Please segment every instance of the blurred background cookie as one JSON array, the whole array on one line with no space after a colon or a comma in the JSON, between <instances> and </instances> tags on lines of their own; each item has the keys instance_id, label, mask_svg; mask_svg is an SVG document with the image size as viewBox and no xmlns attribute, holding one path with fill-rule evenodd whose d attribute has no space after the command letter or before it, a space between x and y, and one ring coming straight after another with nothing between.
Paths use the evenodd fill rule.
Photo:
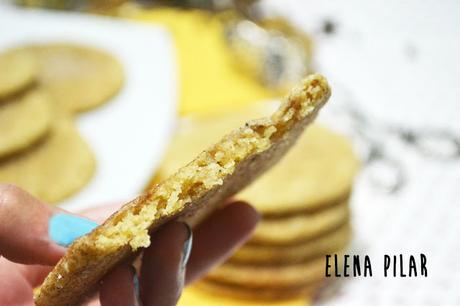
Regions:
<instances>
[{"instance_id":1,"label":"blurred background cookie","mask_svg":"<svg viewBox=\"0 0 460 306\"><path fill-rule=\"evenodd\" d=\"M290 151L288 155L268 173L259 180L239 194L239 198L251 202L263 215L278 215L286 213L310 211L323 208L341 201L349 195L359 163L352 149L350 142L344 137L328 129L315 124L299 140L294 150Z\"/></svg>"},{"instance_id":2,"label":"blurred background cookie","mask_svg":"<svg viewBox=\"0 0 460 306\"><path fill-rule=\"evenodd\" d=\"M96 107L106 102L119 91L122 86L124 78L122 66L113 56L101 50L77 45L65 44L51 44L31 46L25 48L35 55L39 64L39 74L38 79L39 83L47 89L59 109L72 113L85 111Z\"/></svg>"},{"instance_id":3,"label":"blurred background cookie","mask_svg":"<svg viewBox=\"0 0 460 306\"><path fill-rule=\"evenodd\" d=\"M35 58L30 52L23 50L10 50L0 54L0 100L8 96L20 91L35 81L38 73L38 66Z\"/></svg>"},{"instance_id":4,"label":"blurred background cookie","mask_svg":"<svg viewBox=\"0 0 460 306\"><path fill-rule=\"evenodd\" d=\"M195 286L189 287L183 293L182 298L178 301L178 306L248 306L248 299L250 299L250 306L304 306L309 305L305 299L291 298L291 296L299 296L298 290L294 292L290 291L286 293L283 291L276 292L272 297L266 297L262 302L254 299L254 291L239 287L229 289L227 285L223 286L212 282L198 282ZM303 296L310 295L309 288L308 291L299 295ZM241 300L240 296L246 296L246 300ZM235 291L237 292L235 297Z\"/></svg>"},{"instance_id":5,"label":"blurred background cookie","mask_svg":"<svg viewBox=\"0 0 460 306\"><path fill-rule=\"evenodd\" d=\"M259 224L250 240L248 244L263 245L290 245L306 241L335 229L342 225L348 221L350 212L348 200L346 200L321 210L308 213L298 213L291 215L279 217L265 217L262 223Z\"/></svg>"},{"instance_id":6,"label":"blurred background cookie","mask_svg":"<svg viewBox=\"0 0 460 306\"><path fill-rule=\"evenodd\" d=\"M0 159L24 149L36 142L47 133L51 125L53 118L52 109L48 97L44 91L39 89L32 89L32 90L12 96L5 100L0 101Z\"/></svg>"},{"instance_id":7,"label":"blurred background cookie","mask_svg":"<svg viewBox=\"0 0 460 306\"><path fill-rule=\"evenodd\" d=\"M19 46L0 55L0 183L11 183L16 184L46 202L57 204L75 193L88 183L94 172L95 166L95 159L88 145L80 136L73 122L72 113L90 109L108 101L122 86L124 77L120 63L110 55L102 51L81 46L64 44L45 44L23 47Z\"/></svg>"},{"instance_id":8,"label":"blurred background cookie","mask_svg":"<svg viewBox=\"0 0 460 306\"><path fill-rule=\"evenodd\" d=\"M26 151L0 161L0 182L10 183L18 185L40 199L50 203L55 203L63 199L77 191L85 185L91 178L95 169L95 160L91 150L81 137L70 120L65 118L61 118L54 122L51 130L49 136L35 146Z\"/></svg>"},{"instance_id":9,"label":"blurred background cookie","mask_svg":"<svg viewBox=\"0 0 460 306\"><path fill-rule=\"evenodd\" d=\"M232 298L234 305L242 306L243 305L262 305L267 306L274 305L287 305L291 306L296 305L306 306L305 298L297 301L292 299L298 299L299 296L312 296L317 289L315 286L298 286L278 288L271 288L267 289L262 287L256 290L243 286L224 284L218 282L206 280L195 284L196 288L202 290L215 296ZM212 306L221 305L221 303L217 303ZM245 300L241 301L242 297Z\"/></svg>"},{"instance_id":10,"label":"blurred background cookie","mask_svg":"<svg viewBox=\"0 0 460 306\"><path fill-rule=\"evenodd\" d=\"M289 245L257 245L247 244L242 247L231 257L230 262L267 265L265 264L276 264L302 262L308 259L335 252L346 247L350 241L351 235L351 225L347 223L332 231L299 244ZM284 231L289 232L289 230Z\"/></svg>"},{"instance_id":11,"label":"blurred background cookie","mask_svg":"<svg viewBox=\"0 0 460 306\"><path fill-rule=\"evenodd\" d=\"M274 289L280 289L305 286L307 288L308 286L320 283L324 280L324 269L325 265L324 256L307 262L279 265L267 265L261 266L241 264L226 263L214 269L206 276L205 280L210 280L224 284L234 285L256 290L263 288L267 290Z\"/></svg>"}]
</instances>

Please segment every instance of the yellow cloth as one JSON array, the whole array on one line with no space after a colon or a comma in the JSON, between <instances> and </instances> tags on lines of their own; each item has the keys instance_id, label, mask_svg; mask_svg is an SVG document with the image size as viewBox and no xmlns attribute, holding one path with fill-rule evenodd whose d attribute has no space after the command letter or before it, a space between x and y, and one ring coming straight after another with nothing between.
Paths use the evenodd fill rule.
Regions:
<instances>
[{"instance_id":1,"label":"yellow cloth","mask_svg":"<svg viewBox=\"0 0 460 306\"><path fill-rule=\"evenodd\" d=\"M223 25L219 18L207 12L198 10L184 10L168 8L158 8L149 10L138 9L134 10L121 10L121 15L126 17L145 22L160 24L170 30L174 38L178 57L179 81L180 90L179 113L183 115L194 113L203 113L237 108L252 102L274 98L276 93L262 86L257 80L246 74L238 68L227 47L223 33Z\"/></svg>"},{"instance_id":2,"label":"yellow cloth","mask_svg":"<svg viewBox=\"0 0 460 306\"><path fill-rule=\"evenodd\" d=\"M214 296L202 291L192 287L188 287L190 288L185 289L177 305L180 306L307 306L311 304L304 299L300 299L285 301L270 302L266 302L246 301L233 299L225 297L220 297Z\"/></svg>"}]
</instances>

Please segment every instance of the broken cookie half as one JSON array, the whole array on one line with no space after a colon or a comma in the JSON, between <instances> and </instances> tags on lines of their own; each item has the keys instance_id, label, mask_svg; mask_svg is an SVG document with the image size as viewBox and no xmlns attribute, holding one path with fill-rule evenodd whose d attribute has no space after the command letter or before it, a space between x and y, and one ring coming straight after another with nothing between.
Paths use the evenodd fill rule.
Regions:
<instances>
[{"instance_id":1,"label":"broken cookie half","mask_svg":"<svg viewBox=\"0 0 460 306\"><path fill-rule=\"evenodd\" d=\"M197 157L174 174L124 206L101 225L88 234L75 241L54 269L47 277L35 296L35 301L37 306L77 305L104 275L121 262L130 258L138 251L150 245L149 234L167 221L178 218L197 221L220 203L245 187L278 161L296 141L305 128L315 117L330 95L330 90L325 77L315 74L307 77L289 93L277 111L270 117L250 121L240 128L223 137L220 141L201 153Z\"/></svg>"}]
</instances>

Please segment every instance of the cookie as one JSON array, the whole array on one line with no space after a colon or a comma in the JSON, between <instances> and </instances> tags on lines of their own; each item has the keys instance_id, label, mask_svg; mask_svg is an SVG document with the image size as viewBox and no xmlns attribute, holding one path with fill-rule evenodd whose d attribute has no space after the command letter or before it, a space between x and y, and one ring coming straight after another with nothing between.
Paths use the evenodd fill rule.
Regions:
<instances>
[{"instance_id":1,"label":"cookie","mask_svg":"<svg viewBox=\"0 0 460 306\"><path fill-rule=\"evenodd\" d=\"M302 136L294 148L287 154L285 158L257 181L237 195L237 199L246 200L265 216L272 216L289 215L317 210L344 200L349 195L359 164L349 141L342 136L326 128L313 124ZM192 118L182 122L167 152L154 180L159 182L175 171L195 153L201 151L209 142L214 140L219 131L226 131L239 122L249 114L253 115L265 112L268 106L248 108L246 115L244 111L225 117L221 116Z\"/></svg>"},{"instance_id":2,"label":"cookie","mask_svg":"<svg viewBox=\"0 0 460 306\"><path fill-rule=\"evenodd\" d=\"M247 305L255 306L308 306L307 297L303 296L296 298L292 298L274 301L271 297L266 300L257 300L253 298L254 294L250 292L249 293L245 291L241 293L232 291L226 285L220 293L221 285L215 286L214 283L201 281L195 285L187 287L183 292L177 306L249 306Z\"/></svg>"},{"instance_id":3,"label":"cookie","mask_svg":"<svg viewBox=\"0 0 460 306\"><path fill-rule=\"evenodd\" d=\"M306 262L290 264L263 266L236 264L228 262L210 271L207 275L205 279L212 281L235 286L243 286L247 288L288 288L298 286L314 284L322 281L325 277L325 268L326 260L324 255ZM331 253L340 253L340 250L335 250Z\"/></svg>"},{"instance_id":4,"label":"cookie","mask_svg":"<svg viewBox=\"0 0 460 306\"><path fill-rule=\"evenodd\" d=\"M255 207L265 216L276 216L313 211L323 208L342 200L349 195L359 164L349 141L342 136L330 130L317 125L314 125L304 134L293 149L281 161L254 184L250 186L237 195L237 198L248 202Z\"/></svg>"},{"instance_id":5,"label":"cookie","mask_svg":"<svg viewBox=\"0 0 460 306\"><path fill-rule=\"evenodd\" d=\"M309 259L333 252L338 249L342 249L346 247L350 241L351 235L351 229L349 224L345 224L331 232L297 245L283 246L247 245L247 244L240 248L229 260L231 262L249 265L272 265L304 262Z\"/></svg>"},{"instance_id":6,"label":"cookie","mask_svg":"<svg viewBox=\"0 0 460 306\"><path fill-rule=\"evenodd\" d=\"M0 101L24 89L34 82L38 74L38 66L34 56L31 53L24 50L10 50L0 55Z\"/></svg>"},{"instance_id":7,"label":"cookie","mask_svg":"<svg viewBox=\"0 0 460 306\"><path fill-rule=\"evenodd\" d=\"M275 245L288 245L297 244L306 241L330 231L347 222L349 215L348 199L343 202L312 213L306 213L283 217L271 218L265 218L259 223L248 244Z\"/></svg>"},{"instance_id":8,"label":"cookie","mask_svg":"<svg viewBox=\"0 0 460 306\"><path fill-rule=\"evenodd\" d=\"M12 183L18 185L37 197L48 203L56 203L71 195L82 188L91 178L95 169L95 160L89 147L82 139L70 120L62 119L58 119L53 124L50 133L44 140L37 144L32 148L3 160L0 163L0 183Z\"/></svg>"},{"instance_id":9,"label":"cookie","mask_svg":"<svg viewBox=\"0 0 460 306\"><path fill-rule=\"evenodd\" d=\"M39 63L39 71L38 82L49 91L52 98L59 110L72 113L85 111L96 107L106 102L119 91L122 86L124 77L122 68L119 62L112 56L100 50L68 44L50 44L46 45L26 47L25 49L34 53Z\"/></svg>"},{"instance_id":10,"label":"cookie","mask_svg":"<svg viewBox=\"0 0 460 306\"><path fill-rule=\"evenodd\" d=\"M33 144L41 138L48 132L52 122L52 109L47 95L41 89L32 89L22 94L12 96L5 101L0 102L0 159L22 150Z\"/></svg>"},{"instance_id":11,"label":"cookie","mask_svg":"<svg viewBox=\"0 0 460 306\"><path fill-rule=\"evenodd\" d=\"M257 305L257 300L260 303L264 301L270 301L275 305L283 300L303 299L303 304L300 305L305 305L305 301L309 296L313 296L317 286L313 285L278 288L269 287L251 288L243 286L224 284L207 280L203 280L194 285L197 289L220 297L222 296L235 299L239 299L241 304L238 305ZM288 305L290 305L288 301L284 301Z\"/></svg>"},{"instance_id":12,"label":"cookie","mask_svg":"<svg viewBox=\"0 0 460 306\"><path fill-rule=\"evenodd\" d=\"M154 230L167 221L178 218L199 218L247 185L279 160L295 142L308 124L313 120L330 95L329 87L323 76L310 74L299 86L294 88L277 111L270 117L252 121L225 136L218 142L201 153L192 161L165 180L124 206L101 225L87 235L75 241L69 248L66 254L47 277L36 297L36 305L76 305L100 279L115 266L150 244L149 232Z\"/></svg>"}]
</instances>

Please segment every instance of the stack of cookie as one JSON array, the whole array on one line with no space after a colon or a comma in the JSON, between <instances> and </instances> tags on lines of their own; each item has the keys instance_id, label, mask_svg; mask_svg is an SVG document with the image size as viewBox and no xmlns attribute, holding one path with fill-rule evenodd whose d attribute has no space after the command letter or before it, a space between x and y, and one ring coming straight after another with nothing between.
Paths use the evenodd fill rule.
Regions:
<instances>
[{"instance_id":1,"label":"stack of cookie","mask_svg":"<svg viewBox=\"0 0 460 306\"><path fill-rule=\"evenodd\" d=\"M359 164L348 141L343 137L321 126L311 125L295 146L279 163L250 186L237 195L237 199L245 200L255 206L262 215L262 219L251 240L234 254L228 261L208 274L196 287L220 295L226 295L235 297L270 300L309 295L325 281L325 254L340 253L346 248L351 236L348 201L351 193L353 181ZM204 118L193 118L183 121L156 176L155 181L163 179L173 172L188 159L214 141L223 132L228 131L256 115L263 115L271 111L264 103L237 113Z\"/></svg>"},{"instance_id":2,"label":"stack of cookie","mask_svg":"<svg viewBox=\"0 0 460 306\"><path fill-rule=\"evenodd\" d=\"M46 202L55 203L69 196L84 186L94 174L95 160L91 151L74 126L73 119L76 113L95 107L105 102L119 90L124 79L120 64L111 56L101 51L70 45L51 44L16 48L0 54L0 183L12 183L20 186Z\"/></svg>"}]
</instances>

